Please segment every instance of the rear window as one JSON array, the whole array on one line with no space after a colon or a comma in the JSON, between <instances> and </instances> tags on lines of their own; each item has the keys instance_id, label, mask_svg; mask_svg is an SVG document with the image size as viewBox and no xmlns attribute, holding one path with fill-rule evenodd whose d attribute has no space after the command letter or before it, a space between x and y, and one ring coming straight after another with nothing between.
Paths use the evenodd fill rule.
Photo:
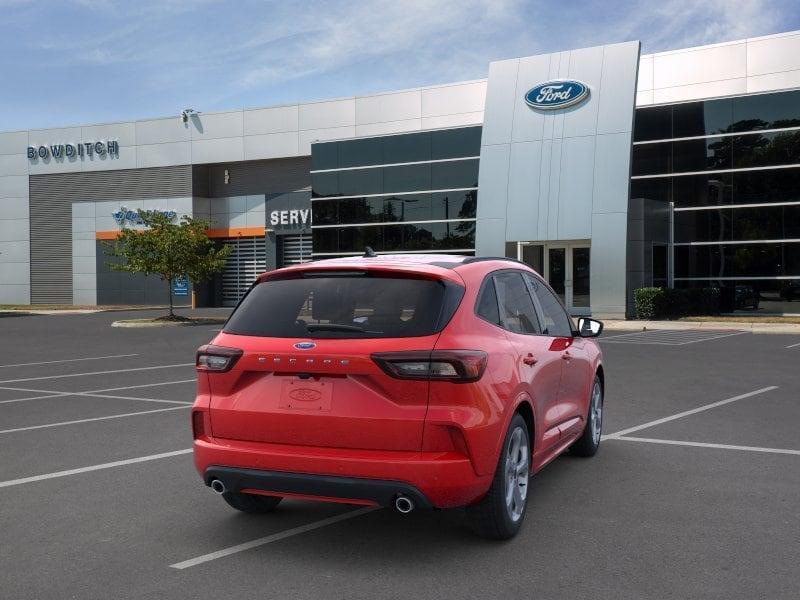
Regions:
<instances>
[{"instance_id":1,"label":"rear window","mask_svg":"<svg viewBox=\"0 0 800 600\"><path fill-rule=\"evenodd\" d=\"M430 335L440 330L455 310L446 285L438 280L375 276L356 274L352 275L317 275L291 279L268 280L255 286L243 300L224 327L226 333L263 337L362 338L405 337ZM459 299L464 290L459 288Z\"/></svg>"}]
</instances>

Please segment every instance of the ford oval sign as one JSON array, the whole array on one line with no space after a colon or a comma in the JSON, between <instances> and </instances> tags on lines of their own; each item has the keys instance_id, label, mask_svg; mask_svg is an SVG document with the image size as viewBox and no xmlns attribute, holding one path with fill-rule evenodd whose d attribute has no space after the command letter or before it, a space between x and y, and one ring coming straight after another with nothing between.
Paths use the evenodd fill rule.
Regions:
<instances>
[{"instance_id":1,"label":"ford oval sign","mask_svg":"<svg viewBox=\"0 0 800 600\"><path fill-rule=\"evenodd\" d=\"M588 86L578 81L568 80L558 80L539 84L528 91L525 95L524 100L530 107L540 110L552 110L564 108L575 105L585 100L589 94Z\"/></svg>"},{"instance_id":2,"label":"ford oval sign","mask_svg":"<svg viewBox=\"0 0 800 600\"><path fill-rule=\"evenodd\" d=\"M313 342L299 342L294 344L294 348L300 350L308 350L312 349L316 347L316 344Z\"/></svg>"}]
</instances>

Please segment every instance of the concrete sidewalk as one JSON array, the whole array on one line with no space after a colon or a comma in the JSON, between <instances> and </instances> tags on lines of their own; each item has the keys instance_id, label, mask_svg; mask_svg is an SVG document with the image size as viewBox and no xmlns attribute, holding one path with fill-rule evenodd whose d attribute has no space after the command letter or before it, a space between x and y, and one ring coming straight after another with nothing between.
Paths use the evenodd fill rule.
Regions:
<instances>
[{"instance_id":1,"label":"concrete sidewalk","mask_svg":"<svg viewBox=\"0 0 800 600\"><path fill-rule=\"evenodd\" d=\"M754 333L787 334L800 334L800 324L786 323L768 323L756 321L749 322L713 321L696 322L692 321L656 321L634 320L621 320L609 319L603 321L605 329L620 331L667 330L702 329L724 329L746 331Z\"/></svg>"}]
</instances>

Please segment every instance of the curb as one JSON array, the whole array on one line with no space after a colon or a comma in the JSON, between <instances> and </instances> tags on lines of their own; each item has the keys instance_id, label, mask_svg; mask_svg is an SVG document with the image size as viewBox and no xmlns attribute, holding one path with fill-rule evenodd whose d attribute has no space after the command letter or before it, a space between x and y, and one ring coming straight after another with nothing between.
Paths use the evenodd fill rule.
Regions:
<instances>
[{"instance_id":1,"label":"curb","mask_svg":"<svg viewBox=\"0 0 800 600\"><path fill-rule=\"evenodd\" d=\"M208 318L201 318L190 321L164 321L158 322L150 320L124 320L114 321L110 327L129 328L150 328L173 327L192 326L215 325L221 325L225 323L226 319Z\"/></svg>"},{"instance_id":2,"label":"curb","mask_svg":"<svg viewBox=\"0 0 800 600\"><path fill-rule=\"evenodd\" d=\"M800 334L800 324L782 323L737 322L715 321L694 322L688 321L638 321L616 320L604 320L606 329L611 330L633 331L656 330L723 329L745 331L753 333L776 334Z\"/></svg>"}]
</instances>

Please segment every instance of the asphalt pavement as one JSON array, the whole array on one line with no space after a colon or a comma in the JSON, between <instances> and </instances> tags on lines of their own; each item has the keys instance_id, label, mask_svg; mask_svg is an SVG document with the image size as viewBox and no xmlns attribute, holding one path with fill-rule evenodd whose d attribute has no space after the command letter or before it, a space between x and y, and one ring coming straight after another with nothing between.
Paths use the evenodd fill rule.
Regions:
<instances>
[{"instance_id":1,"label":"asphalt pavement","mask_svg":"<svg viewBox=\"0 0 800 600\"><path fill-rule=\"evenodd\" d=\"M0 599L200 598L440 599L671 598L799 598L800 590L800 335L759 335L730 328L651 333L607 330L601 339L606 369L605 437L598 455L590 460L562 456L534 477L524 530L512 541L499 543L476 538L465 525L463 511L416 511L407 517L390 511L286 500L273 515L253 516L237 513L203 485L192 464L189 408L194 396L194 350L214 336L220 325L150 329L110 328L112 320L148 316L141 311L67 315L0 316L0 494ZM225 314L220 309L195 314Z\"/></svg>"}]
</instances>

